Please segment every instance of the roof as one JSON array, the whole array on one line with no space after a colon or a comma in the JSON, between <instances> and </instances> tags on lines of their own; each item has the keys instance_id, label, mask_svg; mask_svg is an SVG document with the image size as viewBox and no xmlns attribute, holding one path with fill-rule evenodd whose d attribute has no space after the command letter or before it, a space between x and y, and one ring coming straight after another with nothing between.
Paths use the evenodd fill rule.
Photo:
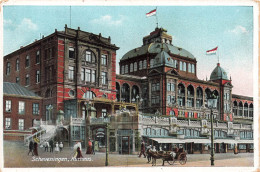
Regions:
<instances>
[{"instance_id":1,"label":"roof","mask_svg":"<svg viewBox=\"0 0 260 172\"><path fill-rule=\"evenodd\" d=\"M186 50L167 43L149 43L151 44L144 45L138 48L133 49L126 53L121 59L122 60L130 59L134 57L150 53L151 54L155 53L156 54L160 53L162 50L162 49L166 52L170 54L177 55L184 57L189 57L187 58L195 59L195 58L191 53Z\"/></svg>"},{"instance_id":2,"label":"roof","mask_svg":"<svg viewBox=\"0 0 260 172\"><path fill-rule=\"evenodd\" d=\"M16 83L4 82L3 83L3 94L14 95L20 96L31 97L41 98L41 97L37 95L31 91L30 91L24 87L23 87Z\"/></svg>"},{"instance_id":3,"label":"roof","mask_svg":"<svg viewBox=\"0 0 260 172\"><path fill-rule=\"evenodd\" d=\"M163 51L161 51L161 52L157 54L154 60L154 62L152 66L150 67L156 67L164 65L171 67L174 67L173 60L167 52Z\"/></svg>"},{"instance_id":4,"label":"roof","mask_svg":"<svg viewBox=\"0 0 260 172\"><path fill-rule=\"evenodd\" d=\"M224 69L220 67L220 63L217 63L217 65L213 71L212 72L210 76L210 80L216 80L221 79L228 80L227 73Z\"/></svg>"}]
</instances>

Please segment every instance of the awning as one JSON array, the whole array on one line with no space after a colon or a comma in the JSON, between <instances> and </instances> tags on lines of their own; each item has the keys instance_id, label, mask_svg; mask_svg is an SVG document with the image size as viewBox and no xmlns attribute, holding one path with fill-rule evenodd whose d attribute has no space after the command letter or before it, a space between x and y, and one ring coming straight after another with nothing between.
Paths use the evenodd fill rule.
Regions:
<instances>
[{"instance_id":1,"label":"awning","mask_svg":"<svg viewBox=\"0 0 260 172\"><path fill-rule=\"evenodd\" d=\"M238 143L243 143L247 144L254 143L254 140L237 140Z\"/></svg>"},{"instance_id":2,"label":"awning","mask_svg":"<svg viewBox=\"0 0 260 172\"><path fill-rule=\"evenodd\" d=\"M183 140L178 139L174 138L149 138L159 143L185 143L185 141Z\"/></svg>"},{"instance_id":3,"label":"awning","mask_svg":"<svg viewBox=\"0 0 260 172\"><path fill-rule=\"evenodd\" d=\"M209 139L184 139L183 141L187 143L192 143L190 142L199 143L211 143L211 140Z\"/></svg>"},{"instance_id":4,"label":"awning","mask_svg":"<svg viewBox=\"0 0 260 172\"><path fill-rule=\"evenodd\" d=\"M214 143L221 143L234 144L238 143L238 141L237 140L223 139L216 139L215 138Z\"/></svg>"}]
</instances>

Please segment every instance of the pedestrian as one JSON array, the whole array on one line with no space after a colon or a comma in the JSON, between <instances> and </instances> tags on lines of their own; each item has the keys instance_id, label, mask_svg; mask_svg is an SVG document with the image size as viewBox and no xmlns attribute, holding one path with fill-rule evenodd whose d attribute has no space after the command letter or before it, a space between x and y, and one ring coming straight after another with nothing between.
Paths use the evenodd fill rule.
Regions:
<instances>
[{"instance_id":1,"label":"pedestrian","mask_svg":"<svg viewBox=\"0 0 260 172\"><path fill-rule=\"evenodd\" d=\"M79 148L78 146L77 151L76 159L83 158L82 153L80 149L80 146Z\"/></svg>"},{"instance_id":2,"label":"pedestrian","mask_svg":"<svg viewBox=\"0 0 260 172\"><path fill-rule=\"evenodd\" d=\"M151 160L151 150L152 146L150 145L148 146L147 147L146 153L148 162L147 162L148 164Z\"/></svg>"},{"instance_id":3,"label":"pedestrian","mask_svg":"<svg viewBox=\"0 0 260 172\"><path fill-rule=\"evenodd\" d=\"M144 157L145 158L146 158L145 151L145 143L146 142L142 141L141 146L141 151L139 155L139 159L143 153Z\"/></svg>"},{"instance_id":4,"label":"pedestrian","mask_svg":"<svg viewBox=\"0 0 260 172\"><path fill-rule=\"evenodd\" d=\"M237 145L235 143L234 148L234 154L238 154Z\"/></svg>"},{"instance_id":5,"label":"pedestrian","mask_svg":"<svg viewBox=\"0 0 260 172\"><path fill-rule=\"evenodd\" d=\"M63 143L61 141L59 145L60 153L62 151L63 147Z\"/></svg>"},{"instance_id":6,"label":"pedestrian","mask_svg":"<svg viewBox=\"0 0 260 172\"><path fill-rule=\"evenodd\" d=\"M59 151L59 146L58 142L56 142L55 151L57 154Z\"/></svg>"},{"instance_id":7,"label":"pedestrian","mask_svg":"<svg viewBox=\"0 0 260 172\"><path fill-rule=\"evenodd\" d=\"M92 143L89 137L87 152L85 153L88 154L92 154Z\"/></svg>"},{"instance_id":8,"label":"pedestrian","mask_svg":"<svg viewBox=\"0 0 260 172\"><path fill-rule=\"evenodd\" d=\"M38 146L37 142L34 142L33 146L34 144L33 148L33 152L35 156L38 156Z\"/></svg>"},{"instance_id":9,"label":"pedestrian","mask_svg":"<svg viewBox=\"0 0 260 172\"><path fill-rule=\"evenodd\" d=\"M50 140L49 144L50 146L50 153L53 152L54 145L53 140Z\"/></svg>"},{"instance_id":10,"label":"pedestrian","mask_svg":"<svg viewBox=\"0 0 260 172\"><path fill-rule=\"evenodd\" d=\"M45 153L47 151L48 153L49 144L46 140L44 144L45 149Z\"/></svg>"},{"instance_id":11,"label":"pedestrian","mask_svg":"<svg viewBox=\"0 0 260 172\"><path fill-rule=\"evenodd\" d=\"M34 156L33 149L33 142L31 140L29 143L29 150L28 155L29 155L31 151L32 155L33 156Z\"/></svg>"},{"instance_id":12,"label":"pedestrian","mask_svg":"<svg viewBox=\"0 0 260 172\"><path fill-rule=\"evenodd\" d=\"M95 156L95 141L93 139L92 146L92 152Z\"/></svg>"}]
</instances>

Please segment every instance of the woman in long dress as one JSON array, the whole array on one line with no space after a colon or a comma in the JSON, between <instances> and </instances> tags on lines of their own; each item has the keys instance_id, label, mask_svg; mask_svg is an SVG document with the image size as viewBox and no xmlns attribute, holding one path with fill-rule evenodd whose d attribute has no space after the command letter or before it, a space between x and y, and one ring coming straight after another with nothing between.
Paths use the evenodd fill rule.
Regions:
<instances>
[{"instance_id":1,"label":"woman in long dress","mask_svg":"<svg viewBox=\"0 0 260 172\"><path fill-rule=\"evenodd\" d=\"M59 146L58 142L56 144L55 151L57 154L60 150L59 151Z\"/></svg>"}]
</instances>

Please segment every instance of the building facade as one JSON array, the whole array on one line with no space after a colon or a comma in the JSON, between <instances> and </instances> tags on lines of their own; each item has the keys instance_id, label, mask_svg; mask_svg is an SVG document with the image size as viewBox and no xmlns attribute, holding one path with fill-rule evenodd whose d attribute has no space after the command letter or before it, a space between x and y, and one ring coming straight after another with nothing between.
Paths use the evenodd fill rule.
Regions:
<instances>
[{"instance_id":1,"label":"building facade","mask_svg":"<svg viewBox=\"0 0 260 172\"><path fill-rule=\"evenodd\" d=\"M24 140L24 135L31 135L34 130L32 130L35 123L42 118L42 98L38 96L32 92L21 86L15 83L3 82L3 103L4 101L3 108L3 116L4 140Z\"/></svg>"},{"instance_id":2,"label":"building facade","mask_svg":"<svg viewBox=\"0 0 260 172\"><path fill-rule=\"evenodd\" d=\"M54 33L20 49L4 57L4 81L8 82L17 83L43 97L42 110L42 124L56 127L41 126L47 133L48 127L58 131L47 137L41 137L47 140L53 137L58 140L62 140L65 144L72 145L79 142L85 147L89 139L97 141L96 150L105 151L106 137L108 137L110 151L124 154L135 153L139 148L140 140L144 139L148 143L158 147L162 146L169 150L173 144L184 144L186 149L193 153L204 148L209 137L209 128L210 110L207 106L207 98L212 94L218 97L217 107L214 111L214 121L217 128L216 136L220 136L227 142L216 143L220 149L243 138L247 147L252 148L253 98L232 94L232 80L227 77L227 74L218 62L208 81L200 80L197 76L197 59L185 49L173 46L172 37L164 28L157 28L147 36L143 37L143 45L126 53L120 60L120 74L116 74L116 52L119 48L111 42L110 37L105 38L100 34L95 34L76 29L71 29L66 26L64 31L55 31ZM238 124L240 128L236 128ZM192 139L196 139L195 143Z\"/></svg>"}]
</instances>

